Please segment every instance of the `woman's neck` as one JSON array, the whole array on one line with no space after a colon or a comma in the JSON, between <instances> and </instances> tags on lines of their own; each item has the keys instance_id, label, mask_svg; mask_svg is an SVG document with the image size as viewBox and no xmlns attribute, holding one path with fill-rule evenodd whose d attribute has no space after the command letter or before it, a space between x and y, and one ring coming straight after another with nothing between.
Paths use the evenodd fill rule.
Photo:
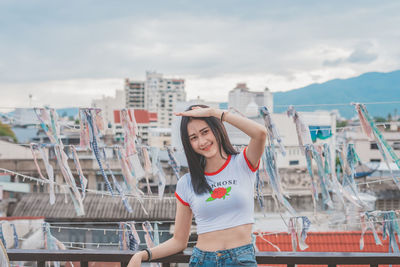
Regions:
<instances>
[{"instance_id":1,"label":"woman's neck","mask_svg":"<svg viewBox=\"0 0 400 267\"><path fill-rule=\"evenodd\" d=\"M228 156L223 150L222 153L222 157L220 153L217 153L214 157L210 158L206 158L205 172L208 173L212 173L218 171L225 163L228 157Z\"/></svg>"}]
</instances>

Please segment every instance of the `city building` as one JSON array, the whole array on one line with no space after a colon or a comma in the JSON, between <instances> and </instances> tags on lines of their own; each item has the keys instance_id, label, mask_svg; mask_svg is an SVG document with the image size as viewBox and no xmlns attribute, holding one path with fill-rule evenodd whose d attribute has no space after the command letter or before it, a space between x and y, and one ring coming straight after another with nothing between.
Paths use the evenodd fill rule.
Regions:
<instances>
[{"instance_id":1,"label":"city building","mask_svg":"<svg viewBox=\"0 0 400 267\"><path fill-rule=\"evenodd\" d=\"M35 113L34 109L32 108L16 108L13 112L11 121L13 126L28 125L39 124L40 122Z\"/></svg>"},{"instance_id":2,"label":"city building","mask_svg":"<svg viewBox=\"0 0 400 267\"><path fill-rule=\"evenodd\" d=\"M102 114L104 121L105 125L107 128L111 128L111 126L114 120L114 116L113 111L115 110L124 108L126 103L125 102L125 92L122 90L117 90L115 91L115 95L114 97L110 96L102 96L102 98L101 99L97 99L92 101L92 107L99 108L102 110Z\"/></svg>"},{"instance_id":3,"label":"city building","mask_svg":"<svg viewBox=\"0 0 400 267\"><path fill-rule=\"evenodd\" d=\"M132 81L128 79L125 80L125 90L126 102L125 106L128 108L143 109L157 114L157 126L161 128L171 128L173 117L173 113L176 107L176 103L182 101L186 101L185 83L185 79L173 78L164 78L162 74L152 71L148 71L146 74L146 81Z\"/></svg>"},{"instance_id":4,"label":"city building","mask_svg":"<svg viewBox=\"0 0 400 267\"><path fill-rule=\"evenodd\" d=\"M134 115L138 128L138 132L137 134L143 144L149 144L149 132L151 128L157 128L157 114L153 112L149 112L146 110L134 109L129 109L128 112L131 117L134 110ZM116 141L123 140L124 136L124 131L121 122L121 110L114 110L113 127L114 127L115 137Z\"/></svg>"},{"instance_id":5,"label":"city building","mask_svg":"<svg viewBox=\"0 0 400 267\"><path fill-rule=\"evenodd\" d=\"M354 127L353 129L349 128L348 130L343 132L340 137L341 137L342 142L349 143L353 143L356 151L360 159L364 163L370 162L375 163L384 162L384 160L375 141L368 138L366 134L362 130L360 127ZM379 131L380 130L384 139L385 139L392 148L397 157L400 157L400 122L390 122L388 128L380 127ZM398 168L394 168L395 171Z\"/></svg>"},{"instance_id":6,"label":"city building","mask_svg":"<svg viewBox=\"0 0 400 267\"><path fill-rule=\"evenodd\" d=\"M158 126L162 128L170 128L172 124L173 116L173 112L175 111L177 102L181 102L186 100L185 83L184 79L167 78L163 78L163 75L155 72L148 71L146 74L146 96L145 107L151 112L156 112L158 116Z\"/></svg>"},{"instance_id":7,"label":"city building","mask_svg":"<svg viewBox=\"0 0 400 267\"><path fill-rule=\"evenodd\" d=\"M236 87L230 91L229 90L228 103L229 107L235 108L237 110L241 113L245 113L247 108L250 103L255 103L258 107L262 106L266 106L272 113L273 109L273 96L269 89L266 87L264 91L258 92L250 91L246 84L247 83L238 83Z\"/></svg>"},{"instance_id":8,"label":"city building","mask_svg":"<svg viewBox=\"0 0 400 267\"><path fill-rule=\"evenodd\" d=\"M146 93L145 90L145 82L143 81L135 81L131 80L127 79L125 79L125 101L126 99L125 107L128 108L142 109L146 109L145 102Z\"/></svg>"},{"instance_id":9,"label":"city building","mask_svg":"<svg viewBox=\"0 0 400 267\"><path fill-rule=\"evenodd\" d=\"M162 148L166 146L170 146L171 144L171 128L158 128L152 127L154 128L149 128L149 132L148 143L149 146Z\"/></svg>"}]
</instances>

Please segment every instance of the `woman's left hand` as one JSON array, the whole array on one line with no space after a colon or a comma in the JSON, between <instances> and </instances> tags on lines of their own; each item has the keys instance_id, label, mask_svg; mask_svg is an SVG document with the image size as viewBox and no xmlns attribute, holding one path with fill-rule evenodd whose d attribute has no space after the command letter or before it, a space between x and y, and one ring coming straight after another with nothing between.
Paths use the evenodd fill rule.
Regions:
<instances>
[{"instance_id":1,"label":"woman's left hand","mask_svg":"<svg viewBox=\"0 0 400 267\"><path fill-rule=\"evenodd\" d=\"M193 107L192 110L187 111L183 112L179 112L173 113L177 116L182 116L199 117L205 117L216 116L217 118L217 112L215 109L211 108Z\"/></svg>"}]
</instances>

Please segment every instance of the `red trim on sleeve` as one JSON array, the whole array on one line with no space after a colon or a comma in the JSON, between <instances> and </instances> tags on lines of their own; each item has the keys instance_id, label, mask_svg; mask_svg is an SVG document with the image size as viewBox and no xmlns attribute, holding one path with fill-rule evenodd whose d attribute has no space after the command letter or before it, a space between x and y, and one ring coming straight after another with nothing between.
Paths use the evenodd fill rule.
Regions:
<instances>
[{"instance_id":1,"label":"red trim on sleeve","mask_svg":"<svg viewBox=\"0 0 400 267\"><path fill-rule=\"evenodd\" d=\"M175 195L178 200L184 205L186 206L190 206L189 203L186 202L182 200L182 199L175 191Z\"/></svg>"},{"instance_id":2,"label":"red trim on sleeve","mask_svg":"<svg viewBox=\"0 0 400 267\"><path fill-rule=\"evenodd\" d=\"M255 169L249 161L246 155L246 152L247 146L244 150L243 154L246 162L251 171L253 172L257 171L257 168L258 170L260 163L260 159L258 162L256 167Z\"/></svg>"},{"instance_id":3,"label":"red trim on sleeve","mask_svg":"<svg viewBox=\"0 0 400 267\"><path fill-rule=\"evenodd\" d=\"M215 175L221 172L229 163L231 159L231 154L230 156L229 154L227 159L221 168L215 172L210 173L204 172L205 175L210 176Z\"/></svg>"}]
</instances>

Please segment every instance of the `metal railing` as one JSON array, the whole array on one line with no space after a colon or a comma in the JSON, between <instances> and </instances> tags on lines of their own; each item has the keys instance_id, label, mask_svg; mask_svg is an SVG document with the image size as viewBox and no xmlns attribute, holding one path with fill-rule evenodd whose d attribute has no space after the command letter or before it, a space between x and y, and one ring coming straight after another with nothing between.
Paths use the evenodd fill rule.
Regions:
<instances>
[{"instance_id":1,"label":"metal railing","mask_svg":"<svg viewBox=\"0 0 400 267\"><path fill-rule=\"evenodd\" d=\"M332 267L339 265L359 265L364 264L373 267L384 264L400 264L400 253L351 253L329 252L256 252L257 264L285 264L289 267L293 267L297 264L318 265L325 265ZM17 261L36 262L38 267L44 267L46 262L53 261L65 261L80 262L80 267L88 267L88 262L121 262L121 267L125 267L134 253L130 251L107 251L85 250L66 250L62 251L36 250L8 249L8 254L10 261ZM170 266L171 263L188 263L191 255L191 252L184 252L153 261L155 262L161 262L163 267Z\"/></svg>"}]
</instances>

